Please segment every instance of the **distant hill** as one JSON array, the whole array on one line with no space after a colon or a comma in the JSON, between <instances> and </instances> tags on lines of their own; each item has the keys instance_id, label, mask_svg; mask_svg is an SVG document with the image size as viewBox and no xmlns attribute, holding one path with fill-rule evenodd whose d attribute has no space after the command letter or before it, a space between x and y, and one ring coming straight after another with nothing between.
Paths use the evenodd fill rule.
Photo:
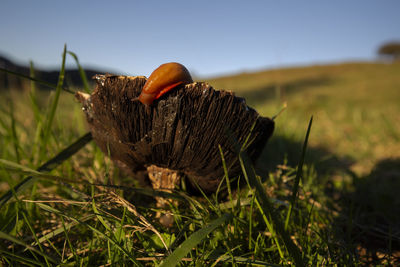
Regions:
<instances>
[{"instance_id":1,"label":"distant hill","mask_svg":"<svg viewBox=\"0 0 400 267\"><path fill-rule=\"evenodd\" d=\"M215 88L234 91L236 94L245 98L247 103L255 107L265 107L268 101L273 100L287 101L300 95L313 94L319 94L334 99L342 97L344 102L354 98L358 94L362 94L362 98L369 102L373 102L384 92L385 96L389 95L387 102L393 98L398 102L400 83L400 63L368 62L344 62L333 64L289 67L255 71L214 78L206 80ZM307 98L305 103L309 103L311 99ZM320 99L314 102L319 103ZM303 101L302 107L305 106Z\"/></svg>"},{"instance_id":2,"label":"distant hill","mask_svg":"<svg viewBox=\"0 0 400 267\"><path fill-rule=\"evenodd\" d=\"M9 89L21 89L29 88L30 84L29 80L14 75L0 72L0 90ZM0 67L15 72L26 75L30 75L30 68L27 66L17 64L9 59L5 57L0 55ZM35 68L35 77L39 79L53 84L57 84L59 74L59 70L49 71L43 70ZM82 87L82 81L78 69L67 69L65 75L65 84L71 87ZM85 69L86 75L89 81L91 81L91 77L97 74L105 73L105 70ZM38 84L37 86L42 89L50 89L49 87L43 86Z\"/></svg>"}]
</instances>

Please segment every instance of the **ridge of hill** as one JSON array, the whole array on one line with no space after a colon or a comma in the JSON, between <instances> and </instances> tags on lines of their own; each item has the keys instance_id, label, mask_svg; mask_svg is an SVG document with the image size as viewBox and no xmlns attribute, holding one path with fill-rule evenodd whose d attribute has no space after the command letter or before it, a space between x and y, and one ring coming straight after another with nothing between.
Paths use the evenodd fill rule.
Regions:
<instances>
[{"instance_id":1,"label":"ridge of hill","mask_svg":"<svg viewBox=\"0 0 400 267\"><path fill-rule=\"evenodd\" d=\"M216 88L237 91L237 92L250 91L263 86L274 84L278 86L290 84L302 84L308 81L315 84L320 80L340 78L344 76L349 76L354 75L353 80L360 78L365 74L376 72L370 79L376 77L388 74L392 76L397 75L400 68L400 63L366 62L344 62L340 63L304 66L288 67L262 70L251 72L247 72L211 78L206 80Z\"/></svg>"},{"instance_id":2,"label":"ridge of hill","mask_svg":"<svg viewBox=\"0 0 400 267\"><path fill-rule=\"evenodd\" d=\"M30 84L29 80L14 75L0 72L0 90L9 89L22 89L29 88ZM25 75L30 75L30 67L22 65L16 63L4 56L0 56L0 67L11 71ZM59 70L52 70L48 71L37 68L35 68L35 77L39 79L53 84L57 84L59 74ZM65 76L65 81L68 86L74 86L79 87L83 86L79 71L76 67L71 69L66 69ZM105 70L91 69L85 69L86 75L89 79L96 74L105 73ZM43 89L49 89L47 86L36 85Z\"/></svg>"}]
</instances>

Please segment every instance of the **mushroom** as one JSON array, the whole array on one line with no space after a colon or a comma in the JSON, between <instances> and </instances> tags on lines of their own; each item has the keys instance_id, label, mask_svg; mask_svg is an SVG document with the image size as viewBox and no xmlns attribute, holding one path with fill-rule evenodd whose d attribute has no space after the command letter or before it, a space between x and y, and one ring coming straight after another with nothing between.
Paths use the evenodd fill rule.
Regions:
<instances>
[{"instance_id":1,"label":"mushroom","mask_svg":"<svg viewBox=\"0 0 400 267\"><path fill-rule=\"evenodd\" d=\"M221 147L230 177L235 177L241 174L241 169L235 147L235 141L241 146L249 136L250 141L247 148L247 153L253 161L258 157L272 133L274 128L274 123L271 119L260 116L255 110L247 106L244 99L236 96L231 92L214 90L208 83L200 82L179 85L167 93L161 96L150 105L145 105L136 100L140 94L147 79L143 76L120 76L107 74L94 76L97 85L91 95L79 92L75 95L81 103L94 139L104 153L110 156L112 160L124 164L134 173L147 171L154 188L173 189L179 182L180 178L187 177L191 184L196 188L195 183L206 193L214 193L224 176L224 171L219 146Z\"/></svg>"}]
</instances>

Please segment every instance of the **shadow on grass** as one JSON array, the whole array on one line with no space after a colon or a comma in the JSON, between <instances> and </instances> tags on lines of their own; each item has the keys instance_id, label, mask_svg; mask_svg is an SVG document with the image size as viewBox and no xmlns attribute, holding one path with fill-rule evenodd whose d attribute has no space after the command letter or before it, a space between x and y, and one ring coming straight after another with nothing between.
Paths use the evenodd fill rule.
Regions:
<instances>
[{"instance_id":1,"label":"shadow on grass","mask_svg":"<svg viewBox=\"0 0 400 267\"><path fill-rule=\"evenodd\" d=\"M364 264L374 266L378 264L391 264L396 266L400 264L400 158L390 158L382 160L376 164L370 174L363 177L357 177L349 168L355 162L350 158L337 156L327 149L320 147L307 147L306 164L314 166L317 173L315 177L319 180L313 182L318 184L328 198L335 203L333 210L340 212L334 216L334 220L328 228L336 236L334 243L342 248ZM268 172L275 170L277 165L284 163L289 166L296 166L299 160L303 144L281 136L274 136L268 143L264 151L257 162L256 169L263 179L268 179ZM350 186L339 189L332 186L335 173L346 173L350 178Z\"/></svg>"},{"instance_id":2,"label":"shadow on grass","mask_svg":"<svg viewBox=\"0 0 400 267\"><path fill-rule=\"evenodd\" d=\"M313 89L315 87L325 86L331 84L333 81L329 77L321 76L319 77L303 79L281 84L271 84L266 86L262 86L258 88L255 88L249 91L244 91L239 94L239 96L245 98L247 103L249 103L254 106L263 103L267 100L275 98L281 99L285 99L285 96L293 93L297 93L301 91Z\"/></svg>"},{"instance_id":3,"label":"shadow on grass","mask_svg":"<svg viewBox=\"0 0 400 267\"><path fill-rule=\"evenodd\" d=\"M296 166L299 162L303 144L302 142L297 142L289 138L281 136L273 136L268 142L256 164L256 168L261 176L265 175L270 171L275 169L277 165L287 164L289 166ZM349 168L354 162L354 160L348 157L339 157L327 149L322 147L314 147L308 146L307 149L305 163L314 165L319 177L324 177L333 173L344 172L349 172Z\"/></svg>"},{"instance_id":4,"label":"shadow on grass","mask_svg":"<svg viewBox=\"0 0 400 267\"><path fill-rule=\"evenodd\" d=\"M373 265L387 261L387 263L396 265L400 263L400 158L388 158L377 163L369 175L362 177L354 177L353 182L353 186L354 190L344 193L340 203L341 207L341 213L337 218L335 224L343 226L339 234L347 244L357 245L353 249L358 249L358 254L362 257L362 261Z\"/></svg>"}]
</instances>

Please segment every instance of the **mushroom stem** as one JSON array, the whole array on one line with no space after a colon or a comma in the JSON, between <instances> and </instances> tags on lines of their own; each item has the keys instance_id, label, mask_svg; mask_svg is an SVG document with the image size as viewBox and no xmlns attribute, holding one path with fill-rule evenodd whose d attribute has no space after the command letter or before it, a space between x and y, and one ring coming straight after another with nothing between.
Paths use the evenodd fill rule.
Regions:
<instances>
[{"instance_id":1,"label":"mushroom stem","mask_svg":"<svg viewBox=\"0 0 400 267\"><path fill-rule=\"evenodd\" d=\"M150 165L147 169L149 178L151 182L153 189L161 190L167 192L172 192L176 185L180 183L181 178L178 172L170 169L166 168L159 167L155 165ZM166 226L172 226L173 222L173 215L170 213L163 214L162 216L160 212L157 212L156 217L160 217L160 223ZM167 207L168 203L172 203L177 204L176 201L162 197L156 197L157 204L155 205L159 208Z\"/></svg>"}]
</instances>

